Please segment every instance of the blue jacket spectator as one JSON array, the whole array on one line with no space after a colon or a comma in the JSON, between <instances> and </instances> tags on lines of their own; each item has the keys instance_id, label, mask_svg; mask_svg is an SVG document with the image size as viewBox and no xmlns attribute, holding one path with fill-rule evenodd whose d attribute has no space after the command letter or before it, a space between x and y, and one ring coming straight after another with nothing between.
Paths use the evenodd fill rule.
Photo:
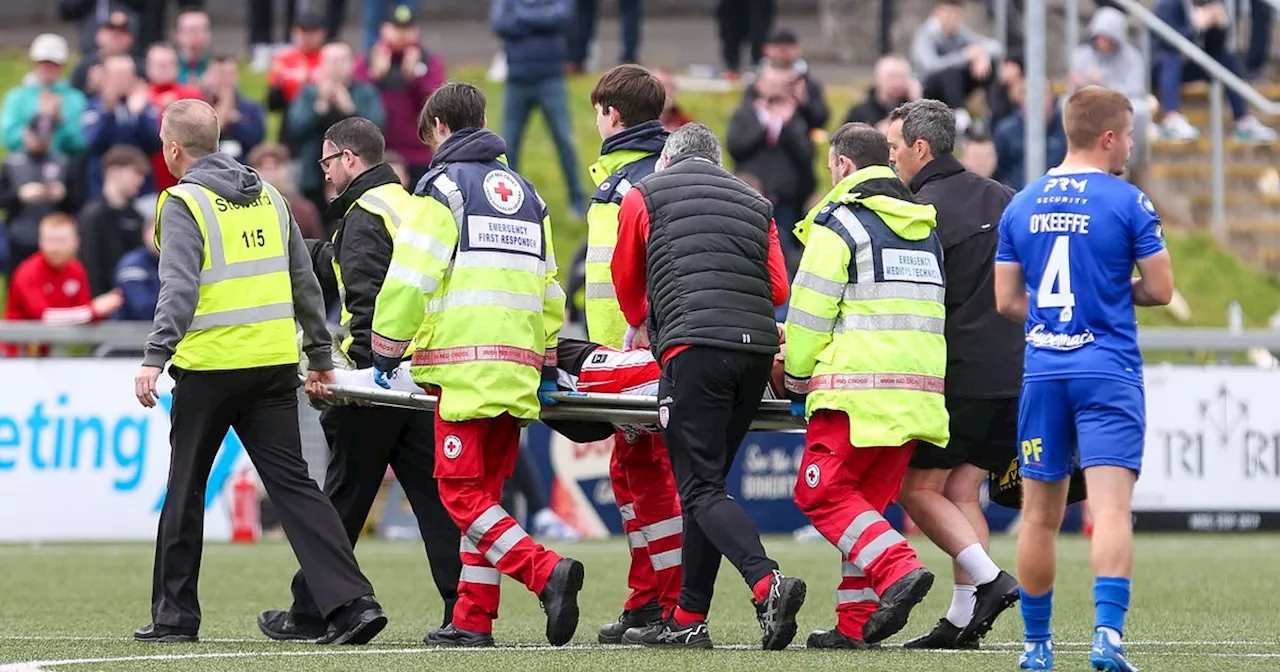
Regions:
<instances>
[{"instance_id":1,"label":"blue jacket spectator","mask_svg":"<svg viewBox=\"0 0 1280 672\"><path fill-rule=\"evenodd\" d=\"M507 67L506 90L503 100L502 117L503 136L506 141L508 166L519 171L520 150L527 121L534 109L541 109L551 132L567 187L570 205L579 219L585 215L587 197L580 182L575 142L573 138L565 72L568 46L567 35L574 8L569 0L494 0L491 5L490 23L493 30L502 40Z\"/></svg>"},{"instance_id":2,"label":"blue jacket spectator","mask_svg":"<svg viewBox=\"0 0 1280 672\"><path fill-rule=\"evenodd\" d=\"M107 58L103 65L103 76L99 94L92 99L81 120L88 145L85 161L85 200L90 200L100 194L103 181L102 158L109 149L118 145L133 146L149 156L159 151L161 147L159 135L159 114L151 103L149 88L134 75L135 62L125 55ZM143 193L152 191L153 177L149 177Z\"/></svg>"},{"instance_id":3,"label":"blue jacket spectator","mask_svg":"<svg viewBox=\"0 0 1280 672\"><path fill-rule=\"evenodd\" d=\"M74 155L85 149L86 141L81 131L81 116L86 106L86 96L62 77L70 54L65 38L52 34L41 34L33 41L29 52L34 72L30 82L15 87L6 94L0 114L0 130L5 148L9 151L22 150L24 131L33 118L40 114L52 115L56 120L52 150L62 155Z\"/></svg>"},{"instance_id":4,"label":"blue jacket spectator","mask_svg":"<svg viewBox=\"0 0 1280 672\"><path fill-rule=\"evenodd\" d=\"M125 254L121 259L116 270L115 281L116 286L123 293L123 306L115 315L115 319L131 321L145 321L149 322L153 320L160 289L160 282L158 269L159 255L154 242L154 219L151 224L144 228L143 245Z\"/></svg>"},{"instance_id":5,"label":"blue jacket spectator","mask_svg":"<svg viewBox=\"0 0 1280 672\"><path fill-rule=\"evenodd\" d=\"M1025 113L1021 110L997 123L993 136L998 158L997 169L994 178L1017 191L1022 189L1026 183ZM1067 150L1067 141L1063 125L1061 110L1051 92L1047 94L1045 113L1046 117L1046 169L1059 165L1065 158Z\"/></svg>"},{"instance_id":6,"label":"blue jacket spectator","mask_svg":"<svg viewBox=\"0 0 1280 672\"><path fill-rule=\"evenodd\" d=\"M226 56L214 57L203 82L207 100L214 106L222 123L220 149L242 163L247 164L248 156L265 138L265 114L262 106L242 94L238 87L238 65L233 58Z\"/></svg>"},{"instance_id":7,"label":"blue jacket spectator","mask_svg":"<svg viewBox=\"0 0 1280 672\"><path fill-rule=\"evenodd\" d=\"M517 82L535 82L563 76L568 54L567 32L574 8L569 0L494 0L491 5L490 21L492 30L502 39L508 69L507 80Z\"/></svg>"}]
</instances>

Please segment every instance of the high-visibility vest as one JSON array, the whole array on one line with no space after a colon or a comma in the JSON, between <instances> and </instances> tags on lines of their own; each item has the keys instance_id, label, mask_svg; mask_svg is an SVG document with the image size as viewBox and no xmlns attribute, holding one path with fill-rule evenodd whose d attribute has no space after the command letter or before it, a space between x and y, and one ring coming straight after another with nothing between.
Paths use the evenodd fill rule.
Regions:
<instances>
[{"instance_id":1,"label":"high-visibility vest","mask_svg":"<svg viewBox=\"0 0 1280 672\"><path fill-rule=\"evenodd\" d=\"M557 336L564 319L565 295L557 281L551 227L544 202L527 181L496 161L451 163L424 178L422 209L414 219L404 221L398 230L388 274L376 301L372 341L374 353L399 358L412 349L411 370L415 383L440 387L439 416L450 422L499 417L503 412L524 420L537 420L541 407L537 394L544 367L555 367Z\"/></svg>"},{"instance_id":2,"label":"high-visibility vest","mask_svg":"<svg viewBox=\"0 0 1280 672\"><path fill-rule=\"evenodd\" d=\"M211 190L195 184L185 183L168 188L160 195L157 207L156 239L159 247L163 240L160 216L167 198L179 198L188 206L205 242L199 282L199 298L193 318L172 359L177 367L192 370L232 370L298 363L300 356L296 333L288 251L290 217L286 200L275 188L265 183L258 199L246 205L234 204Z\"/></svg>"},{"instance_id":3,"label":"high-visibility vest","mask_svg":"<svg viewBox=\"0 0 1280 672\"><path fill-rule=\"evenodd\" d=\"M805 249L793 286L786 327L786 382L789 392L807 394L807 414L825 408L849 415L850 441L854 447L891 447L919 439L944 447L949 440L949 417L943 400L947 353L944 335L945 307L945 276L934 208L882 195L863 196L858 186L872 179L898 179L891 169L882 166L865 168L844 179L796 229Z\"/></svg>"},{"instance_id":4,"label":"high-visibility vest","mask_svg":"<svg viewBox=\"0 0 1280 672\"><path fill-rule=\"evenodd\" d=\"M423 207L422 201L412 195L399 183L388 183L368 190L352 203L346 213L357 207L381 218L393 242L402 222L416 218ZM336 248L332 263L338 287L340 302L340 325L348 328L352 316L347 307L345 289ZM349 333L340 344L342 352L347 353L355 338ZM336 246L338 233L336 230L331 240Z\"/></svg>"},{"instance_id":5,"label":"high-visibility vest","mask_svg":"<svg viewBox=\"0 0 1280 672\"><path fill-rule=\"evenodd\" d=\"M590 174L598 185L587 211L587 229L586 281L584 289L588 337L594 342L616 349L622 349L628 325L617 300L610 264L618 241L619 214L622 199L634 183L653 173L658 155L638 150L620 150L608 154L611 163L620 162L621 166L610 174L599 161L591 167Z\"/></svg>"}]
</instances>

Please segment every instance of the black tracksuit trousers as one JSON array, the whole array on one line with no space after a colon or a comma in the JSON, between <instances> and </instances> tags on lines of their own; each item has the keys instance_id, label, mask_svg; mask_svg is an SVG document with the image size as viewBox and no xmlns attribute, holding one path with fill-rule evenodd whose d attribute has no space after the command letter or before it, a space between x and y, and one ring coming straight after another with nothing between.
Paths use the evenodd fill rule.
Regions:
<instances>
[{"instance_id":1,"label":"black tracksuit trousers","mask_svg":"<svg viewBox=\"0 0 1280 672\"><path fill-rule=\"evenodd\" d=\"M190 371L170 366L170 374L175 380L171 411L171 460L167 492L160 516L153 578L152 613L154 624L198 630L201 619L197 590L202 553L206 487L212 466L228 430L234 428L259 474L278 515L287 538L315 593L318 613L328 618L344 604L374 592L358 565L337 513L311 478L302 453L298 416L297 365L288 365L224 371Z\"/></svg>"},{"instance_id":2,"label":"black tracksuit trousers","mask_svg":"<svg viewBox=\"0 0 1280 672\"><path fill-rule=\"evenodd\" d=\"M389 465L402 486L419 525L434 581L444 602L443 626L451 622L461 569L461 561L458 551L459 531L442 504L434 471L434 415L417 411L380 407L337 406L326 409L321 416L321 424L332 453L326 476L325 492L337 510L351 545L356 545ZM303 571L299 571L292 581L293 602L291 613L315 617L320 616Z\"/></svg>"},{"instance_id":3,"label":"black tracksuit trousers","mask_svg":"<svg viewBox=\"0 0 1280 672\"><path fill-rule=\"evenodd\" d=\"M681 501L684 522L682 591L677 604L689 613L708 614L722 556L728 558L750 587L779 567L776 562L767 557L757 527L741 507L726 491L726 477L757 411L772 368L773 355L740 352L696 345L663 364L659 388L659 415Z\"/></svg>"}]
</instances>

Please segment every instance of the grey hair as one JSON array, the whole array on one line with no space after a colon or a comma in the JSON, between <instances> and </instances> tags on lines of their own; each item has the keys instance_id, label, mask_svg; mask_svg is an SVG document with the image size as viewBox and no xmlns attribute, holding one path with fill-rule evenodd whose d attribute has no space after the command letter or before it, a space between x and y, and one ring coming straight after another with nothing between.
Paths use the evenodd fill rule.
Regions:
<instances>
[{"instance_id":1,"label":"grey hair","mask_svg":"<svg viewBox=\"0 0 1280 672\"><path fill-rule=\"evenodd\" d=\"M932 153L935 157L954 153L957 134L956 120L954 111L940 100L922 99L902 104L892 111L889 118L890 122L902 120L902 134L904 142L908 145L914 144L919 138L928 142Z\"/></svg>"},{"instance_id":2,"label":"grey hair","mask_svg":"<svg viewBox=\"0 0 1280 672\"><path fill-rule=\"evenodd\" d=\"M687 123L670 134L661 153L665 163L669 163L672 158L683 154L687 154L711 161L717 165L722 165L722 149L720 141L714 132L704 125L697 123Z\"/></svg>"}]
</instances>

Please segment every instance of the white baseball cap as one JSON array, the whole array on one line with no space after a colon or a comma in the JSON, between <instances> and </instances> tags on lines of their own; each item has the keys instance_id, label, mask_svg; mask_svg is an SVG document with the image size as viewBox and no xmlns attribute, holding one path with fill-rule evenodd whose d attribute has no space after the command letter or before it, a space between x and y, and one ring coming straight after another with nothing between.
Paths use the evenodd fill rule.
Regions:
<instances>
[{"instance_id":1,"label":"white baseball cap","mask_svg":"<svg viewBox=\"0 0 1280 672\"><path fill-rule=\"evenodd\" d=\"M29 53L30 60L34 62L50 62L62 65L69 60L69 47L66 39L59 35L50 33L46 33L37 36L32 42Z\"/></svg>"}]
</instances>

